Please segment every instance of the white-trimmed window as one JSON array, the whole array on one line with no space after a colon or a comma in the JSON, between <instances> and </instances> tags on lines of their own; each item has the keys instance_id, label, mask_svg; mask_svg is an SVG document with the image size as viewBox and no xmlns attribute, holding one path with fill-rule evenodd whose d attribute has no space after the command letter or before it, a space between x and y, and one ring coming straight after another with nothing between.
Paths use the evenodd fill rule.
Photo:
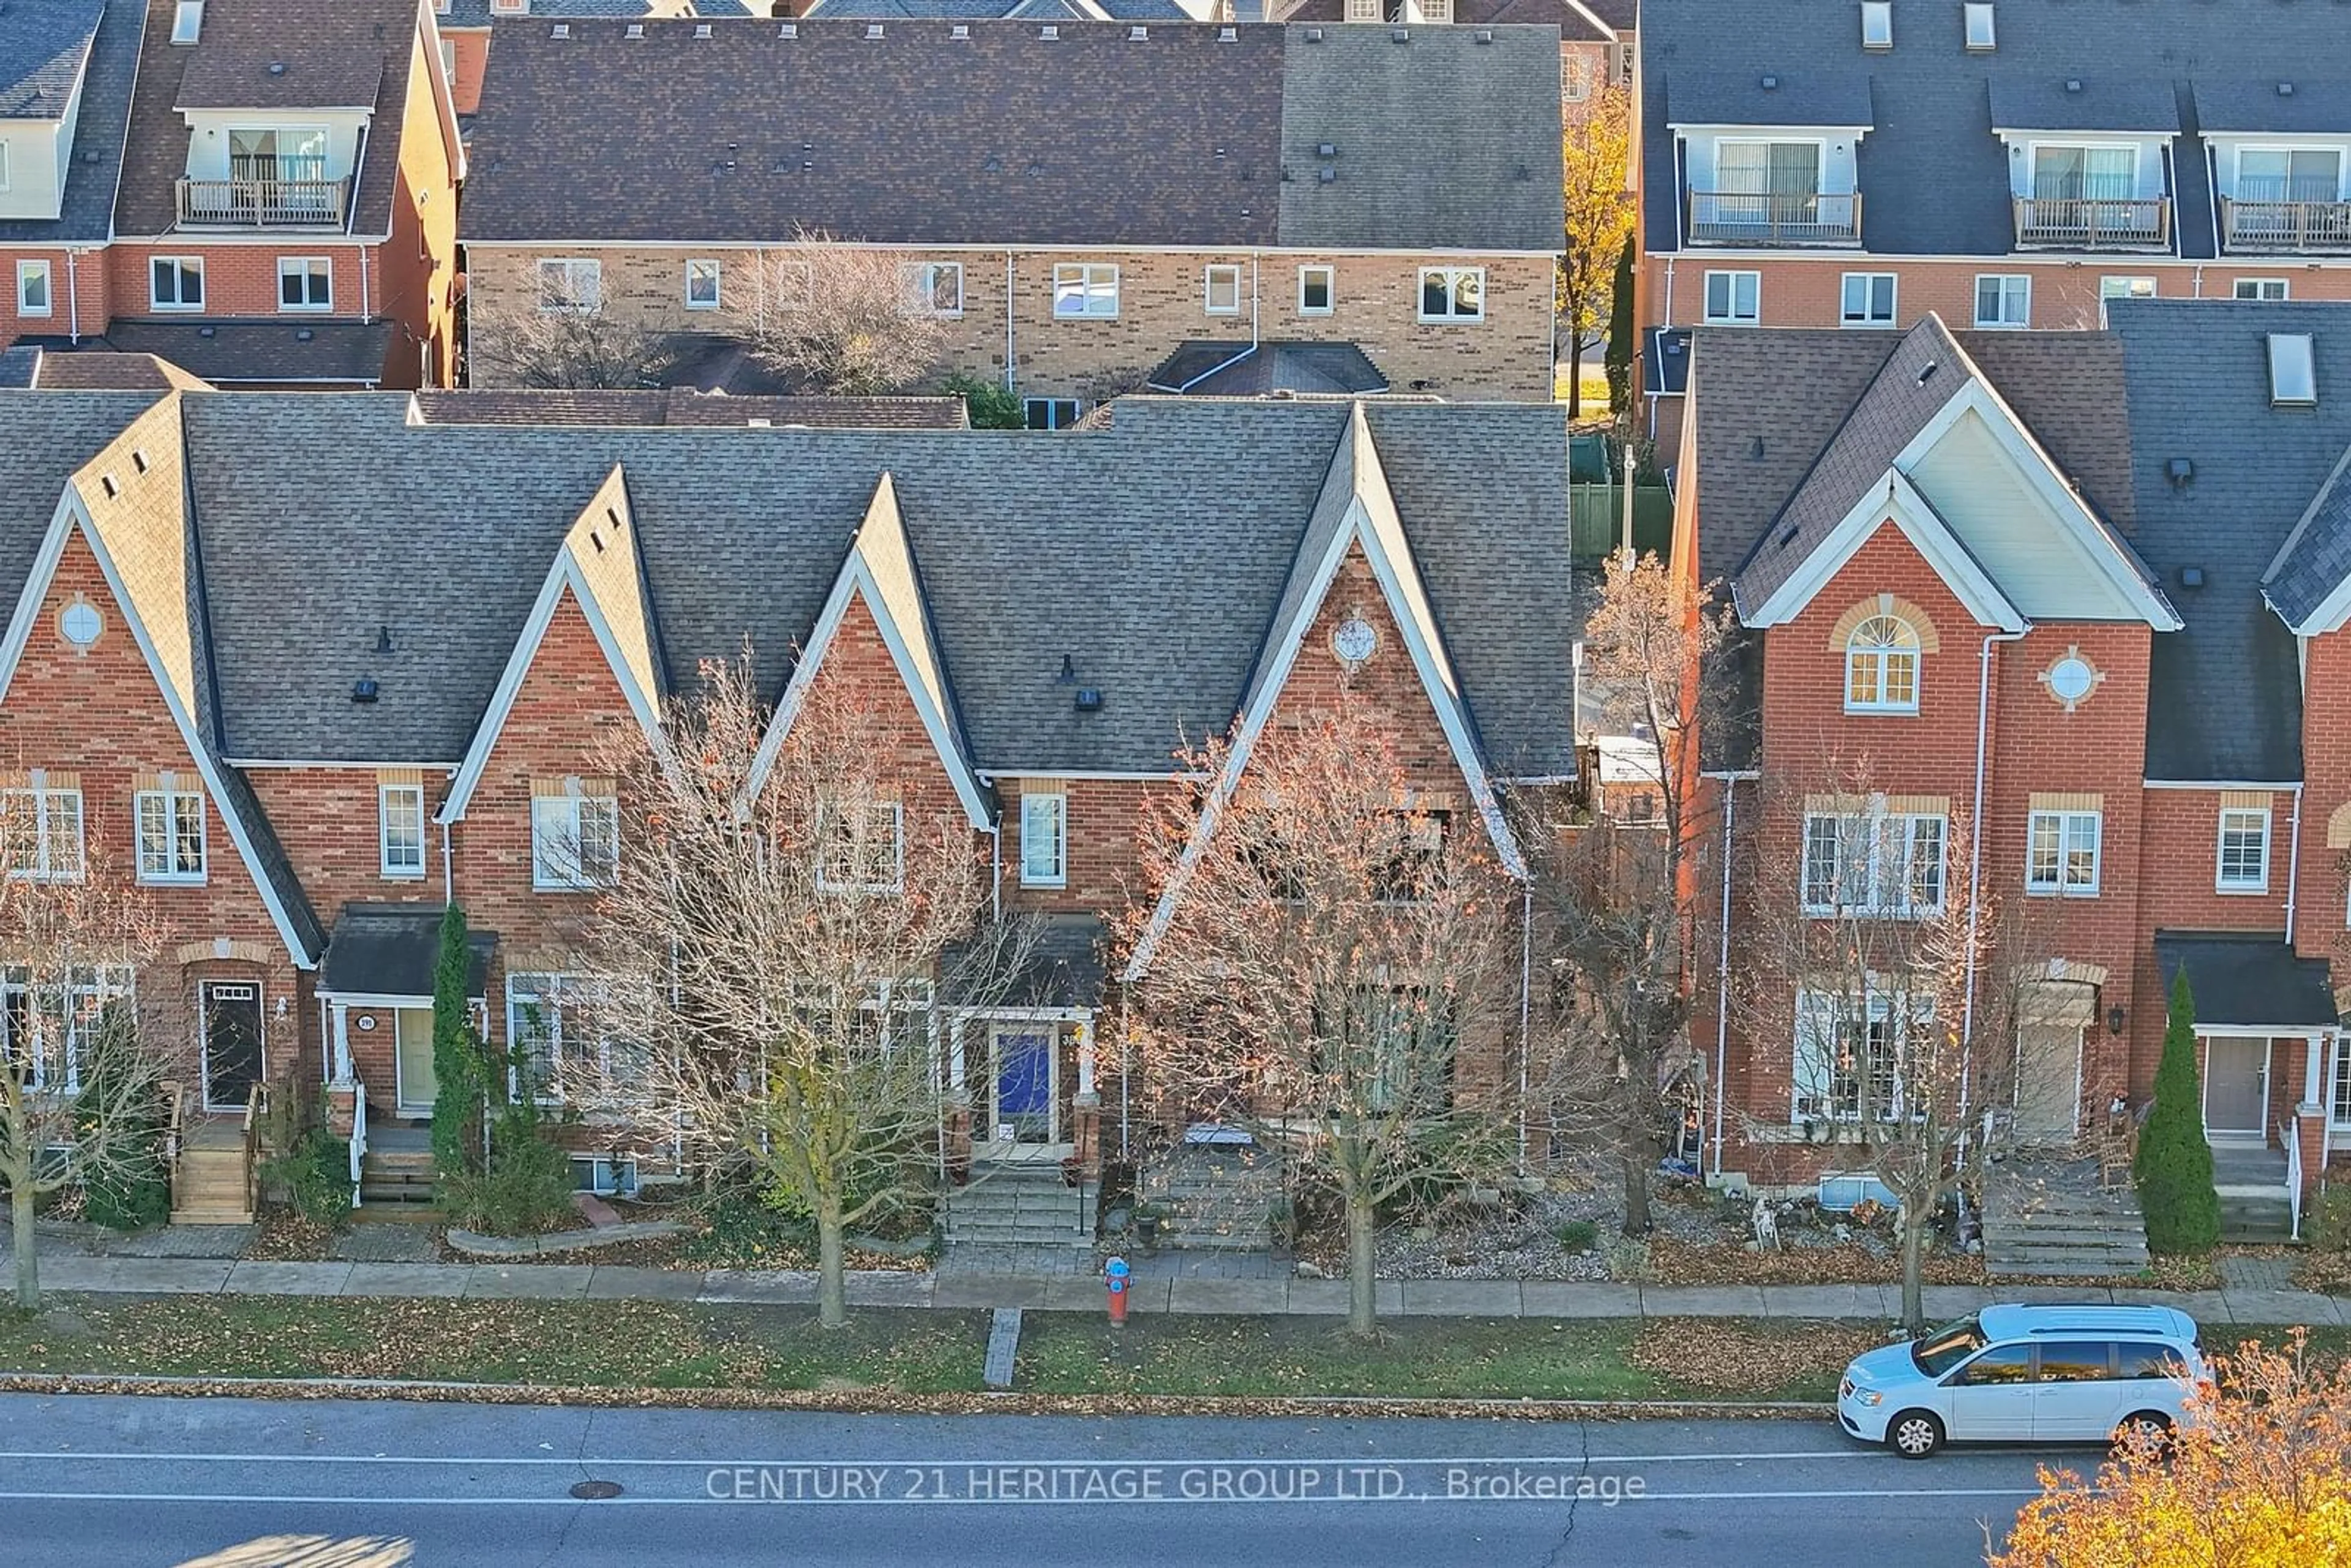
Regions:
<instances>
[{"instance_id":1,"label":"white-trimmed window","mask_svg":"<svg viewBox=\"0 0 2351 1568\"><path fill-rule=\"evenodd\" d=\"M1562 51L1562 100L1573 103L1581 103L1589 99L1592 89L1592 70L1590 58L1578 51Z\"/></svg>"},{"instance_id":2,"label":"white-trimmed window","mask_svg":"<svg viewBox=\"0 0 2351 1568\"><path fill-rule=\"evenodd\" d=\"M0 193L11 189L9 154L8 143L0 141Z\"/></svg>"},{"instance_id":3,"label":"white-trimmed window","mask_svg":"<svg viewBox=\"0 0 2351 1568\"><path fill-rule=\"evenodd\" d=\"M2220 812L2215 890L2224 893L2265 893L2268 881L2268 854L2271 812L2263 808L2225 808Z\"/></svg>"},{"instance_id":4,"label":"white-trimmed window","mask_svg":"<svg viewBox=\"0 0 2351 1568\"><path fill-rule=\"evenodd\" d=\"M1082 404L1079 400L1065 398L1032 397L1022 400L1026 429L1050 431L1068 428L1075 424L1082 415Z\"/></svg>"},{"instance_id":5,"label":"white-trimmed window","mask_svg":"<svg viewBox=\"0 0 2351 1568\"><path fill-rule=\"evenodd\" d=\"M592 314L601 309L601 262L592 258L544 258L538 263L538 310L550 314Z\"/></svg>"},{"instance_id":6,"label":"white-trimmed window","mask_svg":"<svg viewBox=\"0 0 2351 1568\"><path fill-rule=\"evenodd\" d=\"M1858 997L1800 990L1796 999L1792 1111L1795 1120L1817 1118L1847 1122L1897 1120L1907 1113L1902 1064L1912 1051L1912 1041L1933 1025L1933 1008L1929 998L1869 988Z\"/></svg>"},{"instance_id":7,"label":"white-trimmed window","mask_svg":"<svg viewBox=\"0 0 2351 1568\"><path fill-rule=\"evenodd\" d=\"M1842 276L1841 324L1847 326L1868 327L1890 327L1895 325L1897 276L1891 273L1847 273Z\"/></svg>"},{"instance_id":8,"label":"white-trimmed window","mask_svg":"<svg viewBox=\"0 0 2351 1568\"><path fill-rule=\"evenodd\" d=\"M2031 304L2031 277L2023 274L1986 274L1976 277L1974 324L1978 329L2022 329L2030 326Z\"/></svg>"},{"instance_id":9,"label":"white-trimmed window","mask_svg":"<svg viewBox=\"0 0 2351 1568\"><path fill-rule=\"evenodd\" d=\"M2290 298L2290 280L2284 277L2240 277L2233 282L2231 298L2242 301L2283 302Z\"/></svg>"},{"instance_id":10,"label":"white-trimmed window","mask_svg":"<svg viewBox=\"0 0 2351 1568\"><path fill-rule=\"evenodd\" d=\"M16 312L21 317L47 317L53 313L53 299L51 263L46 259L18 260L16 268Z\"/></svg>"},{"instance_id":11,"label":"white-trimmed window","mask_svg":"<svg viewBox=\"0 0 2351 1568\"><path fill-rule=\"evenodd\" d=\"M204 262L202 256L157 256L151 258L151 306L157 310L194 310L203 308L204 302Z\"/></svg>"},{"instance_id":12,"label":"white-trimmed window","mask_svg":"<svg viewBox=\"0 0 2351 1568\"><path fill-rule=\"evenodd\" d=\"M47 973L37 988L31 968L13 966L0 972L0 1063L20 1084L36 1091L57 1090L68 1094L80 1091L80 1068L110 1007L133 997L133 972L129 966L75 967L62 974Z\"/></svg>"},{"instance_id":13,"label":"white-trimmed window","mask_svg":"<svg viewBox=\"0 0 2351 1568\"><path fill-rule=\"evenodd\" d=\"M1419 270L1419 319L1424 322L1482 322L1485 319L1486 273L1484 267L1425 267Z\"/></svg>"},{"instance_id":14,"label":"white-trimmed window","mask_svg":"<svg viewBox=\"0 0 2351 1568\"><path fill-rule=\"evenodd\" d=\"M1802 898L1805 914L1819 916L1855 915L1914 917L1931 915L1942 908L1945 888L1946 818L1940 814L1872 811L1808 814L1805 820Z\"/></svg>"},{"instance_id":15,"label":"white-trimmed window","mask_svg":"<svg viewBox=\"0 0 2351 1568\"><path fill-rule=\"evenodd\" d=\"M5 842L9 877L42 881L77 881L84 872L84 817L82 794L78 787L55 787L39 783L0 789L0 841Z\"/></svg>"},{"instance_id":16,"label":"white-trimmed window","mask_svg":"<svg viewBox=\"0 0 2351 1568\"><path fill-rule=\"evenodd\" d=\"M619 822L617 799L611 794L585 792L536 795L532 801L533 887L549 891L581 891L611 884L617 872Z\"/></svg>"},{"instance_id":17,"label":"white-trimmed window","mask_svg":"<svg viewBox=\"0 0 2351 1568\"><path fill-rule=\"evenodd\" d=\"M388 879L413 879L424 876L424 809L423 786L415 783L388 783L380 786L380 874Z\"/></svg>"},{"instance_id":18,"label":"white-trimmed window","mask_svg":"<svg viewBox=\"0 0 2351 1568\"><path fill-rule=\"evenodd\" d=\"M1994 6L1987 0L1968 0L1963 5L1964 47L1970 53L1986 53L1995 51L1997 37Z\"/></svg>"},{"instance_id":19,"label":"white-trimmed window","mask_svg":"<svg viewBox=\"0 0 2351 1568\"><path fill-rule=\"evenodd\" d=\"M509 1051L508 1090L510 1096L549 1105L562 1101L561 1075L567 1062L580 1061L592 1052L599 1067L609 1067L607 1044L593 1032L582 978L563 973L523 972L507 976L507 1038Z\"/></svg>"},{"instance_id":20,"label":"white-trimmed window","mask_svg":"<svg viewBox=\"0 0 2351 1568\"><path fill-rule=\"evenodd\" d=\"M1897 615L1876 615L1862 621L1848 637L1845 653L1845 710L1849 712L1916 714L1918 710L1920 641L1915 628Z\"/></svg>"},{"instance_id":21,"label":"white-trimmed window","mask_svg":"<svg viewBox=\"0 0 2351 1568\"><path fill-rule=\"evenodd\" d=\"M904 877L903 805L894 800L827 803L823 810L819 838L818 886L827 892L894 893L902 889Z\"/></svg>"},{"instance_id":22,"label":"white-trimmed window","mask_svg":"<svg viewBox=\"0 0 2351 1568\"><path fill-rule=\"evenodd\" d=\"M684 308L691 311L715 311L721 308L721 262L715 258L688 259L684 267Z\"/></svg>"},{"instance_id":23,"label":"white-trimmed window","mask_svg":"<svg viewBox=\"0 0 2351 1568\"><path fill-rule=\"evenodd\" d=\"M1204 268L1204 310L1208 315L1238 315L1241 308L1241 267L1232 264L1211 264Z\"/></svg>"},{"instance_id":24,"label":"white-trimmed window","mask_svg":"<svg viewBox=\"0 0 2351 1568\"><path fill-rule=\"evenodd\" d=\"M1865 50L1874 52L1890 51L1894 46L1892 0L1861 0L1861 42Z\"/></svg>"},{"instance_id":25,"label":"white-trimmed window","mask_svg":"<svg viewBox=\"0 0 2351 1568\"><path fill-rule=\"evenodd\" d=\"M2141 276L2101 276L2099 287L2099 298L2102 302L2114 299L2153 298L2158 296L2158 281L2155 277Z\"/></svg>"},{"instance_id":26,"label":"white-trimmed window","mask_svg":"<svg viewBox=\"0 0 2351 1568\"><path fill-rule=\"evenodd\" d=\"M2032 810L2029 819L2026 888L2029 894L2094 897L2099 890L2102 813L2095 810Z\"/></svg>"},{"instance_id":27,"label":"white-trimmed window","mask_svg":"<svg viewBox=\"0 0 2351 1568\"><path fill-rule=\"evenodd\" d=\"M277 262L279 308L288 311L323 311L332 308L329 258L319 256L280 256Z\"/></svg>"},{"instance_id":28,"label":"white-trimmed window","mask_svg":"<svg viewBox=\"0 0 2351 1568\"><path fill-rule=\"evenodd\" d=\"M2330 1122L2335 1128L2351 1127L2351 1033L2337 1035L2333 1056L2333 1077L2330 1099Z\"/></svg>"},{"instance_id":29,"label":"white-trimmed window","mask_svg":"<svg viewBox=\"0 0 2351 1568\"><path fill-rule=\"evenodd\" d=\"M1058 888L1067 884L1066 796L1061 792L1023 793L1020 798L1020 852L1021 880L1023 886Z\"/></svg>"},{"instance_id":30,"label":"white-trimmed window","mask_svg":"<svg viewBox=\"0 0 2351 1568\"><path fill-rule=\"evenodd\" d=\"M456 47L454 40L444 37L439 41L439 54L445 82L454 87L456 71Z\"/></svg>"},{"instance_id":31,"label":"white-trimmed window","mask_svg":"<svg viewBox=\"0 0 2351 1568\"><path fill-rule=\"evenodd\" d=\"M1301 266L1299 269L1299 309L1302 315L1329 315L1335 308L1335 267L1326 264Z\"/></svg>"},{"instance_id":32,"label":"white-trimmed window","mask_svg":"<svg viewBox=\"0 0 2351 1568\"><path fill-rule=\"evenodd\" d=\"M1749 270L1708 270L1704 277L1704 323L1718 325L1756 325L1760 320L1760 272Z\"/></svg>"},{"instance_id":33,"label":"white-trimmed window","mask_svg":"<svg viewBox=\"0 0 2351 1568\"><path fill-rule=\"evenodd\" d=\"M964 308L963 285L963 265L959 262L926 262L911 264L907 269L909 287L918 305L935 316L952 318L961 317Z\"/></svg>"},{"instance_id":34,"label":"white-trimmed window","mask_svg":"<svg viewBox=\"0 0 2351 1568\"><path fill-rule=\"evenodd\" d=\"M166 786L136 791L134 800L136 832L136 873L138 882L152 883L202 883L206 874L205 803L202 791Z\"/></svg>"},{"instance_id":35,"label":"white-trimmed window","mask_svg":"<svg viewBox=\"0 0 2351 1568\"><path fill-rule=\"evenodd\" d=\"M2343 198L2343 156L2340 149L2319 147L2243 147L2238 152L2235 198L2240 204L2334 204Z\"/></svg>"},{"instance_id":36,"label":"white-trimmed window","mask_svg":"<svg viewBox=\"0 0 2351 1568\"><path fill-rule=\"evenodd\" d=\"M1115 319L1119 314L1119 267L1113 264L1059 264L1054 269L1053 315L1059 319Z\"/></svg>"}]
</instances>

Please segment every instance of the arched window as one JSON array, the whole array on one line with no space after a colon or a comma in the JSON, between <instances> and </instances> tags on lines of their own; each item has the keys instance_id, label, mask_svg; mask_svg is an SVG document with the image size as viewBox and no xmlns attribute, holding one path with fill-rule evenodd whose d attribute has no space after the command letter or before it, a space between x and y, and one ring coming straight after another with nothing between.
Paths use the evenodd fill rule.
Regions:
<instances>
[{"instance_id":1,"label":"arched window","mask_svg":"<svg viewBox=\"0 0 2351 1568\"><path fill-rule=\"evenodd\" d=\"M1846 644L1845 706L1848 711L1915 713L1918 706L1919 638L1910 624L1899 617L1880 614L1860 622Z\"/></svg>"}]
</instances>

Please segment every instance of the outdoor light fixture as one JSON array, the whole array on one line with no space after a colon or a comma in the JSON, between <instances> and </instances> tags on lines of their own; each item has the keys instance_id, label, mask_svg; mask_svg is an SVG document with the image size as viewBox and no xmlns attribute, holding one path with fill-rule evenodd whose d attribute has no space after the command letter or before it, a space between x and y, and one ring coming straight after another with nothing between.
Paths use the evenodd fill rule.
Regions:
<instances>
[{"instance_id":1,"label":"outdoor light fixture","mask_svg":"<svg viewBox=\"0 0 2351 1568\"><path fill-rule=\"evenodd\" d=\"M2109 1008L2105 1017L2110 1035L2120 1036L2124 1031L2126 1015L2124 1008L2118 1004Z\"/></svg>"}]
</instances>

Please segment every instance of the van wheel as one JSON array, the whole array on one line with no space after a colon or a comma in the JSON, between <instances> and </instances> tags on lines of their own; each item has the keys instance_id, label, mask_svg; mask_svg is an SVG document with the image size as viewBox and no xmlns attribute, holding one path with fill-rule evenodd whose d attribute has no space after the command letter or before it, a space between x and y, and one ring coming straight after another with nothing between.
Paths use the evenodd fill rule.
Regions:
<instances>
[{"instance_id":1,"label":"van wheel","mask_svg":"<svg viewBox=\"0 0 2351 1568\"><path fill-rule=\"evenodd\" d=\"M2113 1446L2117 1456L2126 1451L2134 1434L2144 1434L2154 1445L2158 1457L2168 1458L2171 1448L2170 1437L2173 1423L2169 1416L2158 1411L2139 1411L2126 1416L2116 1428Z\"/></svg>"},{"instance_id":2,"label":"van wheel","mask_svg":"<svg viewBox=\"0 0 2351 1568\"><path fill-rule=\"evenodd\" d=\"M1897 1415L1888 1424L1886 1436L1886 1444L1902 1458L1923 1460L1937 1452L1944 1442L1944 1428L1938 1418L1929 1411L1911 1410Z\"/></svg>"}]
</instances>

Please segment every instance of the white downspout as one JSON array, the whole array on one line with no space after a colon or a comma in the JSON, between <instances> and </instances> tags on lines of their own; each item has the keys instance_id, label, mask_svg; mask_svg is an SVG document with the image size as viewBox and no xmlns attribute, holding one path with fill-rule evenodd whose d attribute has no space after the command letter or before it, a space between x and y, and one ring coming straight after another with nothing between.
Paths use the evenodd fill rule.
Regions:
<instances>
[{"instance_id":1,"label":"white downspout","mask_svg":"<svg viewBox=\"0 0 2351 1568\"><path fill-rule=\"evenodd\" d=\"M1253 249L1251 255L1251 336L1250 344L1253 350L1260 345L1260 319L1261 282L1260 274L1261 252Z\"/></svg>"},{"instance_id":2,"label":"white downspout","mask_svg":"<svg viewBox=\"0 0 2351 1568\"><path fill-rule=\"evenodd\" d=\"M1967 947L1961 1039L1962 1075L1959 1090L1959 1120L1963 1128L1970 1113L1972 1034L1978 963L1977 944L1980 904L1980 893L1991 677L1993 644L2020 640L2029 632L2030 627L2013 632L1997 632L1984 637L1980 652L1979 715L1975 750L1966 936ZM1960 1164L1964 1166L1965 1134L1961 1134Z\"/></svg>"},{"instance_id":3,"label":"white downspout","mask_svg":"<svg viewBox=\"0 0 2351 1568\"><path fill-rule=\"evenodd\" d=\"M444 904L454 904L454 877L451 847L451 824L444 819L440 823L444 864Z\"/></svg>"},{"instance_id":4,"label":"white downspout","mask_svg":"<svg viewBox=\"0 0 2351 1568\"><path fill-rule=\"evenodd\" d=\"M1015 314L1015 266L1013 251L1008 248L1005 254L1005 386L1008 392L1016 392Z\"/></svg>"},{"instance_id":5,"label":"white downspout","mask_svg":"<svg viewBox=\"0 0 2351 1568\"><path fill-rule=\"evenodd\" d=\"M363 322L371 321L371 297L369 273L369 248L362 245L358 249L357 255L360 298L360 318Z\"/></svg>"},{"instance_id":6,"label":"white downspout","mask_svg":"<svg viewBox=\"0 0 2351 1568\"><path fill-rule=\"evenodd\" d=\"M990 898L992 920L1001 920L1001 893L1003 868L1001 853L1001 821L997 821L986 830L991 839L991 884Z\"/></svg>"},{"instance_id":7,"label":"white downspout","mask_svg":"<svg viewBox=\"0 0 2351 1568\"><path fill-rule=\"evenodd\" d=\"M2299 844L2304 784L2296 783L2293 788L2293 800L2290 821L2288 880L2284 907L2287 943L2290 948L2294 946L2297 906Z\"/></svg>"},{"instance_id":8,"label":"white downspout","mask_svg":"<svg viewBox=\"0 0 2351 1568\"><path fill-rule=\"evenodd\" d=\"M65 252L68 263L68 287L69 341L78 347L80 335L78 321L77 250L69 246Z\"/></svg>"}]
</instances>

